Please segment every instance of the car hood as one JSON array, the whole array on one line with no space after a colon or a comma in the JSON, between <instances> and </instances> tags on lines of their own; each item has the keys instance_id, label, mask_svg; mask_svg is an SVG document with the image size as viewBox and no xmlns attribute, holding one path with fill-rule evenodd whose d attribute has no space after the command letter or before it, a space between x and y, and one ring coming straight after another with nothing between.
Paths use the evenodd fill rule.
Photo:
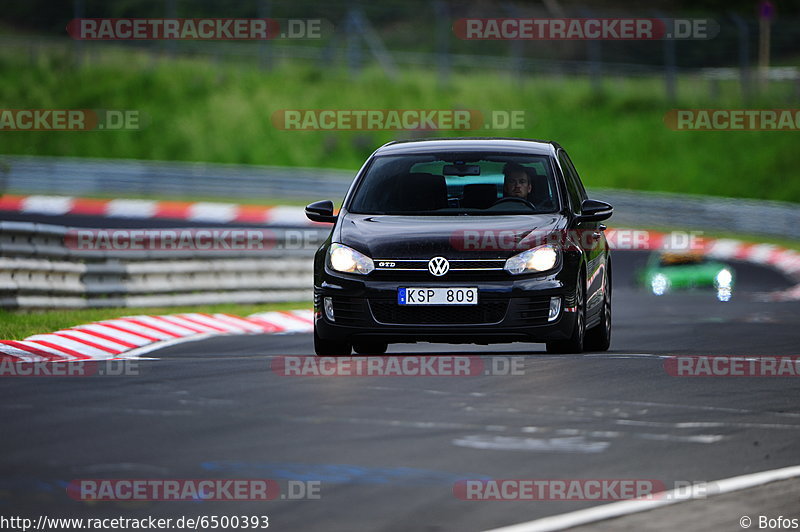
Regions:
<instances>
[{"instance_id":1,"label":"car hood","mask_svg":"<svg viewBox=\"0 0 800 532\"><path fill-rule=\"evenodd\" d=\"M536 239L544 240L557 231L563 230L566 224L565 218L559 214L517 215L495 216L418 216L366 215L347 213L341 221L337 240L376 259L429 259L435 256L443 256L449 259L460 258L472 259L489 258L506 258L537 245Z\"/></svg>"}]
</instances>

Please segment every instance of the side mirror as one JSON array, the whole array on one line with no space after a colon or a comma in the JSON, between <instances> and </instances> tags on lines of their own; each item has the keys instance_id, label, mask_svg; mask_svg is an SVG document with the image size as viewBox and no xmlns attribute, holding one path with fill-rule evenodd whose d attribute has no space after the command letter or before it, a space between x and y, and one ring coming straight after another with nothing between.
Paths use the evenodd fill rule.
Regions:
<instances>
[{"instance_id":1,"label":"side mirror","mask_svg":"<svg viewBox=\"0 0 800 532\"><path fill-rule=\"evenodd\" d=\"M332 223L336 222L337 217L334 213L334 206L332 201L328 200L320 201L310 204L305 207L305 213L308 219L315 222Z\"/></svg>"},{"instance_id":2,"label":"side mirror","mask_svg":"<svg viewBox=\"0 0 800 532\"><path fill-rule=\"evenodd\" d=\"M612 216L613 212L613 208L610 204L597 200L587 199L582 202L581 207L581 214L576 218L580 222L590 222L606 220Z\"/></svg>"}]
</instances>

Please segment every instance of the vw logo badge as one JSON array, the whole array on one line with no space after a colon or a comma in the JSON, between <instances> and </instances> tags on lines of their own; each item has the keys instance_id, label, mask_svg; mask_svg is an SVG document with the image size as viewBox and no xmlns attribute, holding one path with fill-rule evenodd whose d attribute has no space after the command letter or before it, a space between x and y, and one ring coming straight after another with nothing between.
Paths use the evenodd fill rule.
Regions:
<instances>
[{"instance_id":1,"label":"vw logo badge","mask_svg":"<svg viewBox=\"0 0 800 532\"><path fill-rule=\"evenodd\" d=\"M450 266L448 260L443 257L434 257L429 261L428 265L428 269L431 274L435 276L441 276L445 274L449 271Z\"/></svg>"}]
</instances>

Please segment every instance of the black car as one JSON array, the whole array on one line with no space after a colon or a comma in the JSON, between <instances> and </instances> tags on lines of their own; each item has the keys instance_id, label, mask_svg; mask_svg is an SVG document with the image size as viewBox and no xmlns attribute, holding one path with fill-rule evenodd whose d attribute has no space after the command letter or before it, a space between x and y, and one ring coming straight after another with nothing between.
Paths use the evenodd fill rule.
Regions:
<instances>
[{"instance_id":1,"label":"black car","mask_svg":"<svg viewBox=\"0 0 800 532\"><path fill-rule=\"evenodd\" d=\"M609 349L611 330L611 258L601 222L612 215L612 206L589 198L566 151L555 142L495 138L421 139L385 144L371 155L352 183L336 216L332 201L322 201L306 206L306 215L313 221L335 223L331 234L314 256L314 338L317 355L384 354L389 343L424 341L454 343L546 342L548 352L565 353Z\"/></svg>"}]
</instances>

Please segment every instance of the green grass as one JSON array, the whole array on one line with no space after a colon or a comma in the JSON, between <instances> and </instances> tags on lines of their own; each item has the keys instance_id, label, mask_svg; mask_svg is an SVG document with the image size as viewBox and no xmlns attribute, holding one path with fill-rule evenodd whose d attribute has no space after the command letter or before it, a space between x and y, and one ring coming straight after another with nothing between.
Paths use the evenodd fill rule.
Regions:
<instances>
[{"instance_id":1,"label":"green grass","mask_svg":"<svg viewBox=\"0 0 800 532\"><path fill-rule=\"evenodd\" d=\"M372 131L283 131L271 124L272 113L282 109L434 109L523 110L526 114L525 129L445 132L441 135L480 135L530 137L556 140L567 148L588 187L607 187L800 201L800 179L795 179L800 160L796 132L675 132L664 126L664 113L673 108L796 108L795 88L790 84L772 83L767 94L745 106L740 100L736 82L723 82L714 97L707 82L690 77L679 78L679 101L667 102L661 78L605 79L601 92L594 92L584 78L529 77L519 81L491 71L454 72L447 87L439 84L435 73L421 70L404 71L393 82L377 70L367 69L355 77L335 68L323 69L291 63L266 71L241 64L216 63L198 59L159 59L137 52L106 47L93 51L79 67L74 64L69 46L59 48L43 46L36 51L0 50L0 108L76 108L137 109L149 116L149 125L140 131L44 132L2 132L2 152L12 154L79 156L343 168L355 170L376 147L392 139L427 135L421 132Z\"/></svg>"},{"instance_id":2,"label":"green grass","mask_svg":"<svg viewBox=\"0 0 800 532\"><path fill-rule=\"evenodd\" d=\"M209 313L227 313L244 316L258 312L311 308L312 302L289 302L258 305L225 304L202 306L151 308L80 309L76 310L16 311L0 310L0 339L9 340L20 340L32 335L46 333L86 323L126 316L145 314L156 315L194 312Z\"/></svg>"}]
</instances>

